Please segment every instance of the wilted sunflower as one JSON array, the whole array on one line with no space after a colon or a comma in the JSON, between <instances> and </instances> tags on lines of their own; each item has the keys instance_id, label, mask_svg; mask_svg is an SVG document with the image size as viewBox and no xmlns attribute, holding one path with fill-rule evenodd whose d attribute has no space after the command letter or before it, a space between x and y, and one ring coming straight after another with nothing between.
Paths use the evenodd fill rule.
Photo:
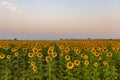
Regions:
<instances>
[{"instance_id":1,"label":"wilted sunflower","mask_svg":"<svg viewBox=\"0 0 120 80\"><path fill-rule=\"evenodd\" d=\"M5 54L0 54L0 59L4 59L5 58Z\"/></svg>"},{"instance_id":2,"label":"wilted sunflower","mask_svg":"<svg viewBox=\"0 0 120 80\"><path fill-rule=\"evenodd\" d=\"M11 59L11 55L7 55L7 59Z\"/></svg>"},{"instance_id":3,"label":"wilted sunflower","mask_svg":"<svg viewBox=\"0 0 120 80\"><path fill-rule=\"evenodd\" d=\"M42 53L37 53L37 57L40 58L42 58L43 54L42 56Z\"/></svg>"},{"instance_id":4,"label":"wilted sunflower","mask_svg":"<svg viewBox=\"0 0 120 80\"><path fill-rule=\"evenodd\" d=\"M53 55L51 56L56 57L57 55L57 53L55 52L51 54Z\"/></svg>"},{"instance_id":5,"label":"wilted sunflower","mask_svg":"<svg viewBox=\"0 0 120 80\"><path fill-rule=\"evenodd\" d=\"M94 65L94 67L98 67L99 64L96 62L92 65Z\"/></svg>"},{"instance_id":6,"label":"wilted sunflower","mask_svg":"<svg viewBox=\"0 0 120 80\"><path fill-rule=\"evenodd\" d=\"M85 65L89 65L89 61L85 61Z\"/></svg>"},{"instance_id":7,"label":"wilted sunflower","mask_svg":"<svg viewBox=\"0 0 120 80\"><path fill-rule=\"evenodd\" d=\"M28 57L33 58L34 56L34 54L32 53L28 53Z\"/></svg>"},{"instance_id":8,"label":"wilted sunflower","mask_svg":"<svg viewBox=\"0 0 120 80\"><path fill-rule=\"evenodd\" d=\"M45 60L46 58L46 62L52 61L52 58L50 56L46 56Z\"/></svg>"},{"instance_id":9,"label":"wilted sunflower","mask_svg":"<svg viewBox=\"0 0 120 80\"><path fill-rule=\"evenodd\" d=\"M68 62L67 64L67 68L70 69L72 69L74 67L74 63L72 62Z\"/></svg>"},{"instance_id":10,"label":"wilted sunflower","mask_svg":"<svg viewBox=\"0 0 120 80\"><path fill-rule=\"evenodd\" d=\"M66 55L65 58L66 60L70 60L70 56L68 55Z\"/></svg>"},{"instance_id":11,"label":"wilted sunflower","mask_svg":"<svg viewBox=\"0 0 120 80\"><path fill-rule=\"evenodd\" d=\"M74 60L74 63L76 66L80 65L80 61L78 60Z\"/></svg>"},{"instance_id":12,"label":"wilted sunflower","mask_svg":"<svg viewBox=\"0 0 120 80\"><path fill-rule=\"evenodd\" d=\"M107 53L107 57L112 57L112 53Z\"/></svg>"}]
</instances>

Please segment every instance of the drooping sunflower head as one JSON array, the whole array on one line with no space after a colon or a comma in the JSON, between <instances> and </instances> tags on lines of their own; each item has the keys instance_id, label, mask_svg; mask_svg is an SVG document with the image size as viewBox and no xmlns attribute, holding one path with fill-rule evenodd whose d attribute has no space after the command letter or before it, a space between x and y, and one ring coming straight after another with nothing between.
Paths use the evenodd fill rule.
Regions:
<instances>
[{"instance_id":1,"label":"drooping sunflower head","mask_svg":"<svg viewBox=\"0 0 120 80\"><path fill-rule=\"evenodd\" d=\"M70 56L68 55L66 55L65 58L66 60L70 60Z\"/></svg>"},{"instance_id":2,"label":"drooping sunflower head","mask_svg":"<svg viewBox=\"0 0 120 80\"><path fill-rule=\"evenodd\" d=\"M76 66L80 65L80 61L78 60L74 60L74 63Z\"/></svg>"},{"instance_id":3,"label":"drooping sunflower head","mask_svg":"<svg viewBox=\"0 0 120 80\"><path fill-rule=\"evenodd\" d=\"M68 62L67 64L67 68L70 69L72 69L74 67L74 63L72 62Z\"/></svg>"}]
</instances>

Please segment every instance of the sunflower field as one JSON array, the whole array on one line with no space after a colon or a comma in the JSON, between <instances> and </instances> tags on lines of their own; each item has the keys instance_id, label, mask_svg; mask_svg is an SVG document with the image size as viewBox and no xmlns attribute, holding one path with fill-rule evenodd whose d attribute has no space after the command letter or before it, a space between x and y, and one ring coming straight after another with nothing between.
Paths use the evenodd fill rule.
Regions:
<instances>
[{"instance_id":1,"label":"sunflower field","mask_svg":"<svg viewBox=\"0 0 120 80\"><path fill-rule=\"evenodd\" d=\"M58 41L60 40L46 41L42 40L38 41L32 40L34 41L24 40L19 40L15 41L9 40L1 40L0 43L0 80L120 80L120 41L118 40L75 40L77 41L69 40L64 40Z\"/></svg>"}]
</instances>

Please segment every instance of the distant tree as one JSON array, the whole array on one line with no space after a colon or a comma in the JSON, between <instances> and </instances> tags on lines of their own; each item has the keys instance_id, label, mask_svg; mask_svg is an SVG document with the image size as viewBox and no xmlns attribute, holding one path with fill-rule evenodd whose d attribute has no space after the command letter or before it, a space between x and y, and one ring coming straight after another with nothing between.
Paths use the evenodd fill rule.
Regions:
<instances>
[{"instance_id":1,"label":"distant tree","mask_svg":"<svg viewBox=\"0 0 120 80\"><path fill-rule=\"evenodd\" d=\"M62 38L59 40L64 40Z\"/></svg>"},{"instance_id":2,"label":"distant tree","mask_svg":"<svg viewBox=\"0 0 120 80\"><path fill-rule=\"evenodd\" d=\"M91 40L90 36L88 39L89 40Z\"/></svg>"},{"instance_id":3,"label":"distant tree","mask_svg":"<svg viewBox=\"0 0 120 80\"><path fill-rule=\"evenodd\" d=\"M19 40L16 38L14 38L14 40Z\"/></svg>"}]
</instances>

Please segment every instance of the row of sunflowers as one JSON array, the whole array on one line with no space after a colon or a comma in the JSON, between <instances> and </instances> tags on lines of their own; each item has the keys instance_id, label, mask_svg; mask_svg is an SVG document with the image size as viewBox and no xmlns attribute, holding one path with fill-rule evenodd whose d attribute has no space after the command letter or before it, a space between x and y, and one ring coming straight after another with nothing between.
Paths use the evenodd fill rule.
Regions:
<instances>
[{"instance_id":1,"label":"row of sunflowers","mask_svg":"<svg viewBox=\"0 0 120 80\"><path fill-rule=\"evenodd\" d=\"M29 41L25 40L17 41L8 41L2 40L4 41L0 41L0 80L120 80L120 41L114 40L109 41L109 40L91 40L71 41Z\"/></svg>"}]
</instances>

